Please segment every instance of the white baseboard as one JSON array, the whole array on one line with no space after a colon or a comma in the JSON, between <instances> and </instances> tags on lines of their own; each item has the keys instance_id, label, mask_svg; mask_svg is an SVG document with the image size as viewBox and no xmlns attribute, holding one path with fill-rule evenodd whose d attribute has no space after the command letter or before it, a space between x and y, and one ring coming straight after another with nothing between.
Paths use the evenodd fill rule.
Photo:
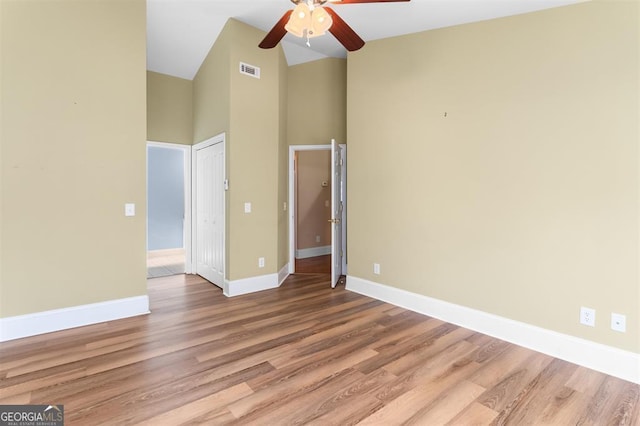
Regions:
<instances>
[{"instance_id":1,"label":"white baseboard","mask_svg":"<svg viewBox=\"0 0 640 426\"><path fill-rule=\"evenodd\" d=\"M223 289L223 294L228 297L236 296L279 287L279 274L276 273L271 274L230 281L226 279Z\"/></svg>"},{"instance_id":2,"label":"white baseboard","mask_svg":"<svg viewBox=\"0 0 640 426\"><path fill-rule=\"evenodd\" d=\"M361 294L472 330L491 336L561 359L629 381L640 384L640 354L601 344L573 336L560 333L477 310L388 286L352 276L347 276L346 289Z\"/></svg>"},{"instance_id":3,"label":"white baseboard","mask_svg":"<svg viewBox=\"0 0 640 426\"><path fill-rule=\"evenodd\" d=\"M278 286L280 286L289 275L289 265L288 263L284 265L278 273Z\"/></svg>"},{"instance_id":4,"label":"white baseboard","mask_svg":"<svg viewBox=\"0 0 640 426\"><path fill-rule=\"evenodd\" d=\"M327 246L315 247L296 250L295 255L296 259L301 259L319 256L331 254L331 246L329 245Z\"/></svg>"},{"instance_id":5,"label":"white baseboard","mask_svg":"<svg viewBox=\"0 0 640 426\"><path fill-rule=\"evenodd\" d=\"M46 311L30 314L4 318L0 318L0 342L83 326L130 317L149 313L149 299L146 295L65 308Z\"/></svg>"}]
</instances>

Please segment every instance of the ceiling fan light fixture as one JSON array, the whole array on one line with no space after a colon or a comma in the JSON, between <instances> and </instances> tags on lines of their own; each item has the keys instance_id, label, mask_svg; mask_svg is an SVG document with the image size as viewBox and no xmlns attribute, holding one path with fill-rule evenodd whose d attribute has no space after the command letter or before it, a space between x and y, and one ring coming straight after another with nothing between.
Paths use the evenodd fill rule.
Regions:
<instances>
[{"instance_id":1,"label":"ceiling fan light fixture","mask_svg":"<svg viewBox=\"0 0 640 426\"><path fill-rule=\"evenodd\" d=\"M306 3L300 2L302 3L298 3L285 26L286 31L298 37L303 37L305 29L309 28L311 21L311 12L309 8Z\"/></svg>"},{"instance_id":2,"label":"ceiling fan light fixture","mask_svg":"<svg viewBox=\"0 0 640 426\"><path fill-rule=\"evenodd\" d=\"M328 31L331 26L333 22L331 17L324 8L320 7L316 7L312 12L311 19L311 26L307 30L307 35L309 38L324 35Z\"/></svg>"}]
</instances>

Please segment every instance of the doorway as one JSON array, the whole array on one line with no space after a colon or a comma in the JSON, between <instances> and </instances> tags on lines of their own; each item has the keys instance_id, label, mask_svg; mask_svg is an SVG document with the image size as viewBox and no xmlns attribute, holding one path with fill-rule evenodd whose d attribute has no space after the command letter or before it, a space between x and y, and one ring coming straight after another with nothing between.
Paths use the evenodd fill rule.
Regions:
<instances>
[{"instance_id":1,"label":"doorway","mask_svg":"<svg viewBox=\"0 0 640 426\"><path fill-rule=\"evenodd\" d=\"M177 144L157 142L147 142L147 278L153 278L189 272L191 266L189 261L190 253L190 216L191 212L190 201L190 146Z\"/></svg>"},{"instance_id":2,"label":"doorway","mask_svg":"<svg viewBox=\"0 0 640 426\"><path fill-rule=\"evenodd\" d=\"M333 142L332 144L322 145L291 145L289 151L289 273L320 273L346 275L347 262L346 251L346 145ZM333 160L337 154L340 162L337 176ZM340 210L336 216L336 205ZM336 269L336 262L340 266Z\"/></svg>"}]
</instances>

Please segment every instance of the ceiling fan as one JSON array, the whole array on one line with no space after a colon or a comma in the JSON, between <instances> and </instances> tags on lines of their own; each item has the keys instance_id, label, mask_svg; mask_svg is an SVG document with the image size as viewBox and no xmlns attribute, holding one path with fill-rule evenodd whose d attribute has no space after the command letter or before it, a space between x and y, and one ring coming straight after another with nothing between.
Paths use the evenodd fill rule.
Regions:
<instances>
[{"instance_id":1,"label":"ceiling fan","mask_svg":"<svg viewBox=\"0 0 640 426\"><path fill-rule=\"evenodd\" d=\"M409 0L290 0L296 5L294 9L286 12L259 44L260 48L267 49L275 47L285 35L288 32L299 37L307 36L307 43L309 47L309 38L316 37L324 34L328 31L349 51L359 50L365 43L346 22L329 7L323 5L328 2L338 4L394 2L411 1Z\"/></svg>"}]
</instances>

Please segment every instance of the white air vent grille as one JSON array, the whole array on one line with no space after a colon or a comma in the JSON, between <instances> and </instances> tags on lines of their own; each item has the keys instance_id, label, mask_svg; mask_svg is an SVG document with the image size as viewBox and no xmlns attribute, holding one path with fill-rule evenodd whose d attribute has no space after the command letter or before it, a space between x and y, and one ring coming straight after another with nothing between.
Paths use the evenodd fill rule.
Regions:
<instances>
[{"instance_id":1,"label":"white air vent grille","mask_svg":"<svg viewBox=\"0 0 640 426\"><path fill-rule=\"evenodd\" d=\"M260 68L255 66L240 62L240 73L243 74L248 75L255 78L260 78Z\"/></svg>"}]
</instances>

